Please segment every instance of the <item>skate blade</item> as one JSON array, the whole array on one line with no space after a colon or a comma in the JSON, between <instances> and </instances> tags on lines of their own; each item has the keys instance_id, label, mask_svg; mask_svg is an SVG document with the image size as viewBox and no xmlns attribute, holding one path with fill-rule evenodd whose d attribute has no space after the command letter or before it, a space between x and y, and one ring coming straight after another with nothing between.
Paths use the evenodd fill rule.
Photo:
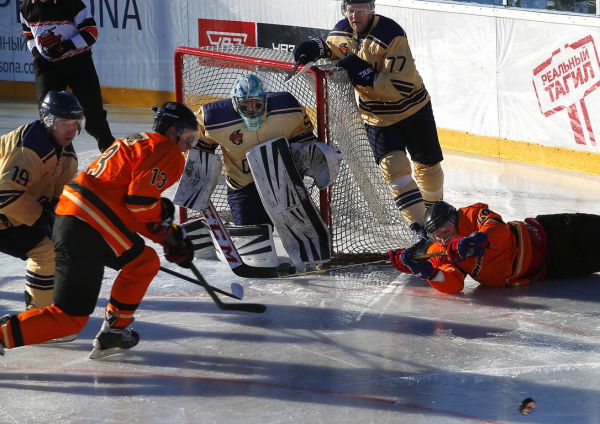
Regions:
<instances>
[{"instance_id":1,"label":"skate blade","mask_svg":"<svg viewBox=\"0 0 600 424\"><path fill-rule=\"evenodd\" d=\"M102 349L94 348L92 351L89 356L89 359L97 359L125 352L131 349L125 349L117 347L106 349Z\"/></svg>"},{"instance_id":2,"label":"skate blade","mask_svg":"<svg viewBox=\"0 0 600 424\"><path fill-rule=\"evenodd\" d=\"M78 334L73 334L75 335L65 336L66 337L52 339L42 343L40 343L46 345L50 344L54 344L65 343L73 341L77 339Z\"/></svg>"}]
</instances>

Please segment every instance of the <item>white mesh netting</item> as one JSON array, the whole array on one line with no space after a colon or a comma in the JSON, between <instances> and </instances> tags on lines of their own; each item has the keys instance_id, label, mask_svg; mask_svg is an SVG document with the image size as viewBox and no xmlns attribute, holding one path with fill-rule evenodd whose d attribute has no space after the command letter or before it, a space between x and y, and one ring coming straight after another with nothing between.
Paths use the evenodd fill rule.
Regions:
<instances>
[{"instance_id":1,"label":"white mesh netting","mask_svg":"<svg viewBox=\"0 0 600 424\"><path fill-rule=\"evenodd\" d=\"M314 203L322 209L330 207L333 254L339 258L347 254L365 256L384 253L391 248L412 244L412 236L393 201L389 191L382 181L379 170L374 161L363 124L357 109L354 91L345 71L325 63L317 67L323 72L309 72L284 84L294 62L291 53L277 50L239 46L215 48L193 49L188 48L178 49L181 66L176 66L176 87L179 99L195 111L203 104L228 97L233 84L240 75L253 72L260 76L267 91L287 91L293 94L305 108L317 130L319 138L339 147L343 156L342 166L337 181L330 187L329 202L320 202L318 189L310 189ZM212 197L215 206L225 221L230 219L226 198L226 188L223 177ZM322 92L316 89L322 83ZM194 213L190 211L189 216L194 217Z\"/></svg>"}]
</instances>

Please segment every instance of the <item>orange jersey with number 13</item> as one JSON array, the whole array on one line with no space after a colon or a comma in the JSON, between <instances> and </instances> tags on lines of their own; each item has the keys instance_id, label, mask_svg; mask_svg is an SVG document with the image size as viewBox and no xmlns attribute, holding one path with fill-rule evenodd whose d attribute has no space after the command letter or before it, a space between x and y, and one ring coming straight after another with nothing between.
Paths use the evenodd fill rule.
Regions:
<instances>
[{"instance_id":1,"label":"orange jersey with number 13","mask_svg":"<svg viewBox=\"0 0 600 424\"><path fill-rule=\"evenodd\" d=\"M85 221L100 233L118 257L133 246L133 233L140 233L156 241L154 236L147 231L145 223L161 221L161 194L181 177L185 162L184 156L174 143L158 133L141 133L128 136L117 140L83 172L76 177L73 182L65 187L56 210L57 215L73 215Z\"/></svg>"}]
</instances>

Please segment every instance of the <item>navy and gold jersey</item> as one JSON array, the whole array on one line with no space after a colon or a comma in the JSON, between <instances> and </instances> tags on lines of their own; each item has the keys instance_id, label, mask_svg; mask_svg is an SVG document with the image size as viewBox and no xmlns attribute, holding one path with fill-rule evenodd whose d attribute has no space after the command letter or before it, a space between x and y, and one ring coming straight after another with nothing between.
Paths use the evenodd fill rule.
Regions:
<instances>
[{"instance_id":1,"label":"navy and gold jersey","mask_svg":"<svg viewBox=\"0 0 600 424\"><path fill-rule=\"evenodd\" d=\"M378 74L373 87L356 86L356 90L359 95L359 106L363 119L367 124L377 126L387 126L405 119L420 110L431 99L416 68L406 35L402 27L392 20L383 16L375 15L371 28L366 35L360 36L354 32L347 19L340 20L328 35L327 42L328 46L331 50L333 58L342 58L349 54L355 54L369 63Z\"/></svg>"},{"instance_id":2,"label":"navy and gold jersey","mask_svg":"<svg viewBox=\"0 0 600 424\"><path fill-rule=\"evenodd\" d=\"M203 105L196 114L199 122L200 135L199 148L213 152L219 144L223 154L224 169L227 175L227 184L233 189L241 189L254 181L246 159L246 152L253 147L277 137L286 137L290 143L314 140L313 126L306 112L294 96L286 92L267 93L267 103L260 128L256 131L248 130L239 114L235 110L230 98Z\"/></svg>"},{"instance_id":3,"label":"navy and gold jersey","mask_svg":"<svg viewBox=\"0 0 600 424\"><path fill-rule=\"evenodd\" d=\"M31 227L40 216L42 211L42 203L55 199L62 193L64 185L72 180L77 170L77 158L72 145L62 148L57 148L47 130L41 121L35 121L18 128L0 137L0 229L4 229L10 226L27 225Z\"/></svg>"}]
</instances>

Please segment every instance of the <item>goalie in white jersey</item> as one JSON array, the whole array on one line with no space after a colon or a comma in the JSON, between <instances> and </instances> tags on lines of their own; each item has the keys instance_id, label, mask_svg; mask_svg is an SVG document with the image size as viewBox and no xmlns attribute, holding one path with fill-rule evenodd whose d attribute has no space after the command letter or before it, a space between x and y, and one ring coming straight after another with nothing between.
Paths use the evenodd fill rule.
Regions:
<instances>
[{"instance_id":1,"label":"goalie in white jersey","mask_svg":"<svg viewBox=\"0 0 600 424\"><path fill-rule=\"evenodd\" d=\"M250 225L272 223L259 197L247 159L246 154L251 148L275 138L285 137L292 147L292 151L297 152L296 143L316 142L313 126L305 110L294 96L287 92L266 92L259 78L255 74L239 77L233 87L231 98L219 100L202 106L197 113L200 130L200 140L197 147L212 153L220 144L223 156L223 164L227 179L228 193L227 197L234 223L238 225ZM300 173L305 174L310 165L297 163ZM330 182L326 181L321 188L325 188Z\"/></svg>"}]
</instances>

